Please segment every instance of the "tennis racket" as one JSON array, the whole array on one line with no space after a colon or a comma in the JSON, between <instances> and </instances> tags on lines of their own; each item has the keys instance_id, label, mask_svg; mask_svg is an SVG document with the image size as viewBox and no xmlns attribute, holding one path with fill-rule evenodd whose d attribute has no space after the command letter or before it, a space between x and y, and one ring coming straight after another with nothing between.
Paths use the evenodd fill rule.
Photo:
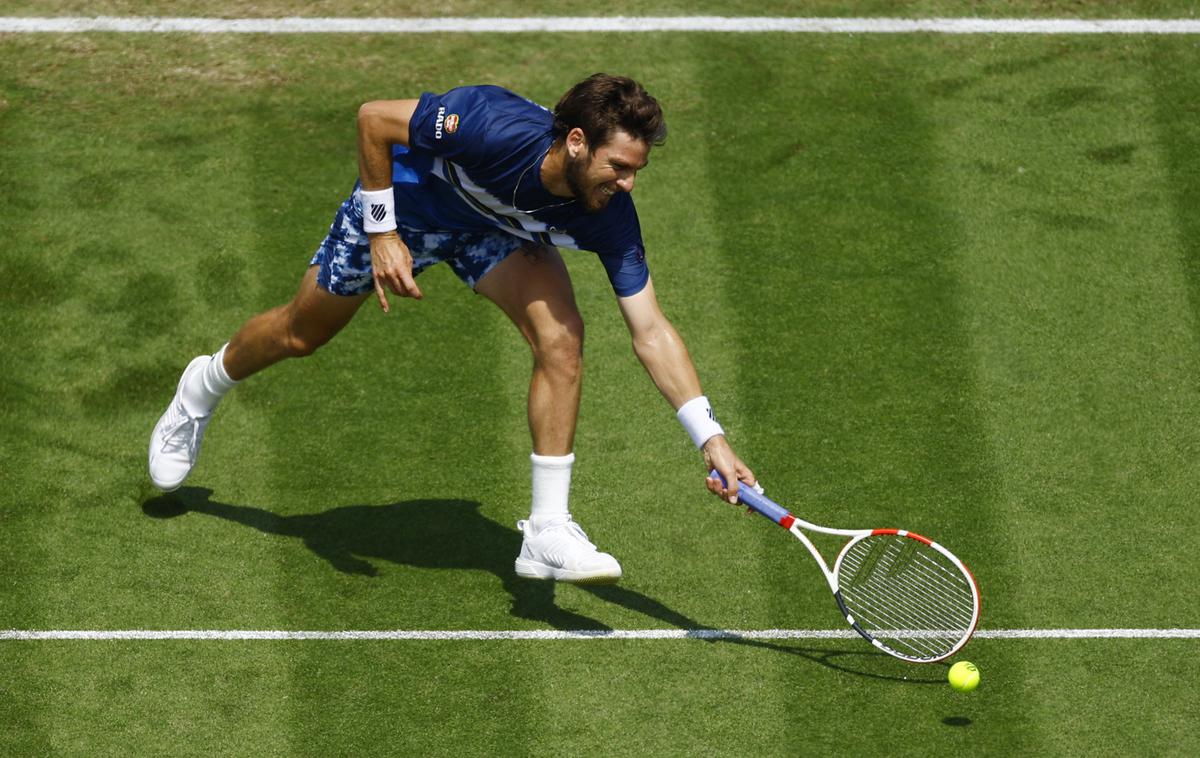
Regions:
<instances>
[{"instance_id":1,"label":"tennis racket","mask_svg":"<svg viewBox=\"0 0 1200 758\"><path fill-rule=\"evenodd\" d=\"M953 655L968 642L978 623L980 604L978 586L964 563L943 546L912 532L894 529L854 530L826 528L803 520L749 486L739 482L739 501L792 533L808 550L823 571L838 606L852 628L879 649L897 658L918 663L933 663ZM804 530L849 538L836 557L832 571ZM715 470L709 476L725 481Z\"/></svg>"}]
</instances>

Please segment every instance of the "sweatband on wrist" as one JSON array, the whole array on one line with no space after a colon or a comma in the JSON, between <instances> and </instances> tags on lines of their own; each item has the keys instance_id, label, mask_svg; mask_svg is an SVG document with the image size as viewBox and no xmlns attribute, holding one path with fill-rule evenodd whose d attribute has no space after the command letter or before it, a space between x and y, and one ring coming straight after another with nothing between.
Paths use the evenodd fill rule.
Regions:
<instances>
[{"instance_id":1,"label":"sweatband on wrist","mask_svg":"<svg viewBox=\"0 0 1200 758\"><path fill-rule=\"evenodd\" d=\"M724 433L722 428L716 420L707 397L702 395L686 402L677 410L677 417L688 433L697 448L702 448L711 437Z\"/></svg>"},{"instance_id":2,"label":"sweatband on wrist","mask_svg":"<svg viewBox=\"0 0 1200 758\"><path fill-rule=\"evenodd\" d=\"M365 232L370 233L385 232L395 230L397 226L394 207L394 196L393 191L391 187L379 190L370 190L360 189L360 194L363 211L363 227Z\"/></svg>"}]
</instances>

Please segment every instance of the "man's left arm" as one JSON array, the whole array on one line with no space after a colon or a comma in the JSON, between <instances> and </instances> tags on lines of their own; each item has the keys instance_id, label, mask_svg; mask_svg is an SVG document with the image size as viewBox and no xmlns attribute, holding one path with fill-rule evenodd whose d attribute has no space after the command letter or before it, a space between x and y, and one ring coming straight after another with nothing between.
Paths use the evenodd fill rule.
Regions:
<instances>
[{"instance_id":1,"label":"man's left arm","mask_svg":"<svg viewBox=\"0 0 1200 758\"><path fill-rule=\"evenodd\" d=\"M737 480L752 485L756 483L755 475L736 455L714 419L710 425L703 417L696 419L696 413L711 416L707 402L703 397L698 376L685 344L658 304L652 281L647 281L641 291L630 296L618 297L619 306L631 335L635 353L659 390L680 416L681 420L703 452L707 471L715 469L730 483L729 487L711 477L707 479L707 487L713 493L731 502L737 502Z\"/></svg>"}]
</instances>

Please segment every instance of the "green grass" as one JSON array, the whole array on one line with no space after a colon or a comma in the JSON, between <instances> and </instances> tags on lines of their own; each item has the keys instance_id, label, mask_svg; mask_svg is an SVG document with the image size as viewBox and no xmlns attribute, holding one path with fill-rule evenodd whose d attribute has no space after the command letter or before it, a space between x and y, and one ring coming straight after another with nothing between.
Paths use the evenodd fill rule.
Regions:
<instances>
[{"instance_id":1,"label":"green grass","mask_svg":"<svg viewBox=\"0 0 1200 758\"><path fill-rule=\"evenodd\" d=\"M640 77L665 104L672 132L636 191L656 284L738 449L777 497L821 524L906 526L938 537L969 560L984 589L984 628L1200 626L1191 594L1200 573L1185 535L1197 528L1200 281L1198 49L1192 37L991 37L654 34L594 36L2 36L0 41L0 361L6 368L0 405L0 627L22 629L424 629L837 628L840 622L814 566L786 536L705 496L700 461L635 359L600 266L586 253L567 253L589 335L573 509L594 539L621 559L627 576L618 588L590 590L516 581L511 572L527 501L526 348L500 314L441 269L422 275L425 302L400 302L389 317L370 306L316 358L284 364L241 385L223 404L194 477L178 496L158 497L145 478L145 440L189 357L218 347L248 315L287 300L354 176L354 112L361 101L490 80L546 102L595 69ZM907 667L858 642L596 641L537 642L0 642L0 752L7 754L794 754L799 753L1184 754L1200 735L1180 701L1197 675L1193 641L975 641L967 651L985 679L970 697L950 692L941 666ZM1063 16L1074 4L1014 5ZM218 14L227 4L175 11Z\"/></svg>"},{"instance_id":2,"label":"green grass","mask_svg":"<svg viewBox=\"0 0 1200 758\"><path fill-rule=\"evenodd\" d=\"M1197 734L1164 694L1200 677L1191 641L1143 643L1124 641L975 641L972 655L989 661L979 691L957 694L944 683L944 668L916 668L855 648L827 643L643 642L476 642L466 655L458 642L364 643L326 642L201 642L103 643L102 653L82 642L37 642L41 655L27 683L13 696L46 709L43 734L27 728L6 742L7 752L75 754L463 754L468 755L586 753L626 755L769 754L983 754L1120 755L1148 750L1157 755L1186 755ZM757 672L784 668L792 673L780 682L765 681ZM1163 681L1162 659L1170 658L1173 685ZM1118 690L1121 697L1104 697L1096 691Z\"/></svg>"},{"instance_id":3,"label":"green grass","mask_svg":"<svg viewBox=\"0 0 1200 758\"><path fill-rule=\"evenodd\" d=\"M350 6L336 0L260 0L246 7L233 6L225 0L148 0L11 0L3 14L26 16L162 15L229 18L297 16L312 17L433 17L462 16L489 17L554 15L558 16L701 15L880 17L915 18L937 16L1007 17L1126 18L1154 17L1195 18L1200 6L1190 0L1009 0L1000 3L977 0L918 0L902 2L891 0L611 0L603 6L584 0L562 0L549 7L512 0L439 0L435 2L359 0Z\"/></svg>"}]
</instances>

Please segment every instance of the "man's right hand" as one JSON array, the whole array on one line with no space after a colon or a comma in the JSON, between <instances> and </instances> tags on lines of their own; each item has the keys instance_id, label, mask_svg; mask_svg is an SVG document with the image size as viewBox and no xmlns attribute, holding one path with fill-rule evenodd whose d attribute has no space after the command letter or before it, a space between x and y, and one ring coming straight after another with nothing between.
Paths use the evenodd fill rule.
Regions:
<instances>
[{"instance_id":1,"label":"man's right hand","mask_svg":"<svg viewBox=\"0 0 1200 758\"><path fill-rule=\"evenodd\" d=\"M387 289L402 297L422 298L422 294L416 284L412 272L412 258L409 250L396 231L369 234L374 284L376 293L383 311L387 314L390 310L386 294Z\"/></svg>"},{"instance_id":2,"label":"man's right hand","mask_svg":"<svg viewBox=\"0 0 1200 758\"><path fill-rule=\"evenodd\" d=\"M721 478L707 477L706 482L707 488L714 494L732 504L738 503L738 481L743 482L753 487L757 482L755 475L734 452L728 443L723 433L710 438L702 448L706 471L717 471Z\"/></svg>"}]
</instances>

